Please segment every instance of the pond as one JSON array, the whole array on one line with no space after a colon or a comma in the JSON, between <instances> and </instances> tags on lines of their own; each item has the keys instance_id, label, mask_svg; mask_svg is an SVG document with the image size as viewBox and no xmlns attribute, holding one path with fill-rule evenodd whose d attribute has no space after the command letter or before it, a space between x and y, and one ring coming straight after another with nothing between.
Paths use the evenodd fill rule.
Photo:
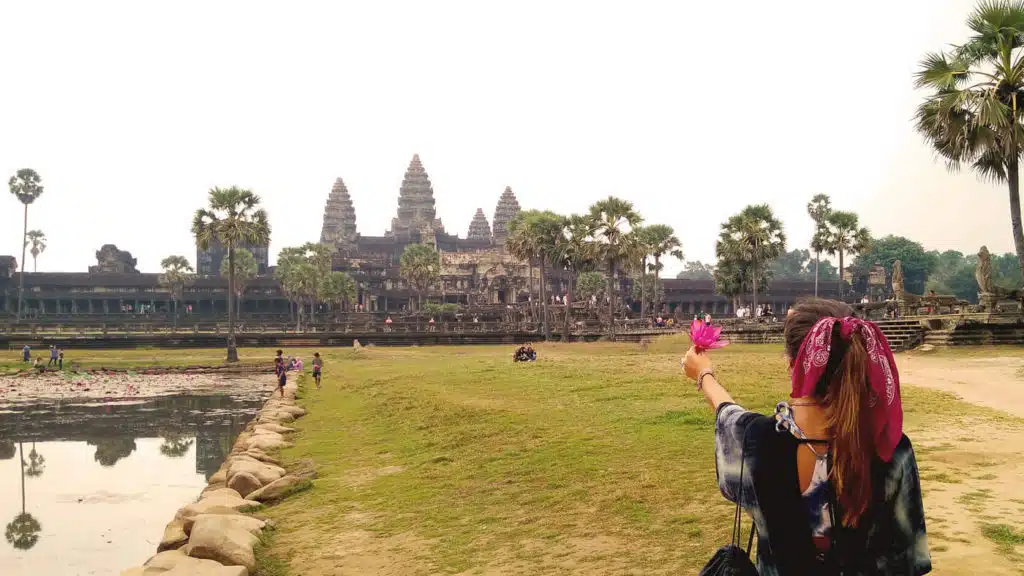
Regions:
<instances>
[{"instance_id":1,"label":"pond","mask_svg":"<svg viewBox=\"0 0 1024 576\"><path fill-rule=\"evenodd\" d=\"M256 392L242 396L210 395L167 396L118 402L92 401L20 405L0 411L0 522L5 527L5 540L0 543L0 563L4 576L118 575L122 569L141 564L155 552L165 526L179 507L194 501L229 452L234 440L263 403L262 395Z\"/></svg>"}]
</instances>

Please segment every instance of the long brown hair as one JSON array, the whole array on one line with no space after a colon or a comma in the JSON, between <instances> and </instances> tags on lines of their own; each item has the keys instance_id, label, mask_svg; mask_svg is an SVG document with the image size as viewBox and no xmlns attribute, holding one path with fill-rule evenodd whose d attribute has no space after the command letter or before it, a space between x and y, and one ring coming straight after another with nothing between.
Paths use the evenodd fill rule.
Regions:
<instances>
[{"instance_id":1,"label":"long brown hair","mask_svg":"<svg viewBox=\"0 0 1024 576\"><path fill-rule=\"evenodd\" d=\"M815 387L814 398L826 409L828 430L831 436L832 478L842 513L842 524L853 527L869 509L872 497L871 464L875 450L873 437L863 415L867 414L870 397L866 370L869 359L862 336L856 332L847 343L839 335L840 326L836 323L832 339L832 346L824 374ZM828 316L843 318L852 314L852 308L840 302L821 299L809 299L796 304L785 321L785 347L791 363L795 361L805 337L820 319Z\"/></svg>"}]
</instances>

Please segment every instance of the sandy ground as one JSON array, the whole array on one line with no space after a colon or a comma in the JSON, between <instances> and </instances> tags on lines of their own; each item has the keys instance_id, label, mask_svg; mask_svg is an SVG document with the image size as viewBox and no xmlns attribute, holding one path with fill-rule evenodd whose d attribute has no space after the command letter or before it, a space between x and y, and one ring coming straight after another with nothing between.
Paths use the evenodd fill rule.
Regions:
<instances>
[{"instance_id":1,"label":"sandy ground","mask_svg":"<svg viewBox=\"0 0 1024 576\"><path fill-rule=\"evenodd\" d=\"M236 377L214 374L152 374L120 373L82 374L66 372L54 374L0 377L0 408L17 404L33 403L39 401L86 399L105 399L109 401L182 394L212 394L223 393L227 385L233 394L268 390L274 387L273 377Z\"/></svg>"},{"instance_id":2,"label":"sandy ground","mask_svg":"<svg viewBox=\"0 0 1024 576\"><path fill-rule=\"evenodd\" d=\"M1024 427L1010 419L1006 422L969 419L957 425L928 426L924 431L906 430L915 445L920 469L934 574L1024 575L1024 564L1020 555L1000 549L982 533L985 524L1005 524L1019 528L1024 508ZM955 393L966 401L993 408L1024 418L1024 379L1018 373L1024 366L1024 359L1014 357L990 358L952 358L923 355L902 355L898 360L902 384L932 388Z\"/></svg>"}]
</instances>

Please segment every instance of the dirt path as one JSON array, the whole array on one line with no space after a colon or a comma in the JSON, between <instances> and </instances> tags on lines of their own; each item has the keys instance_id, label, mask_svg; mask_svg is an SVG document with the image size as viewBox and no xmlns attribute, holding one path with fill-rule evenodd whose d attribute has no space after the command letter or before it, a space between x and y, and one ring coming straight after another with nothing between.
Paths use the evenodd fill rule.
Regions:
<instances>
[{"instance_id":1,"label":"dirt path","mask_svg":"<svg viewBox=\"0 0 1024 576\"><path fill-rule=\"evenodd\" d=\"M935 574L1024 574L1024 558L1008 540L999 536L999 525L1018 527L1020 515L1024 513L1024 427L1012 419L966 417L953 424L944 422L907 432L915 443L923 488L930 546ZM1017 373L1024 365L1024 359L1011 357L997 358L949 358L920 355L904 355L898 360L902 384L936 389L954 393L967 401L1024 418L1024 379Z\"/></svg>"}]
</instances>

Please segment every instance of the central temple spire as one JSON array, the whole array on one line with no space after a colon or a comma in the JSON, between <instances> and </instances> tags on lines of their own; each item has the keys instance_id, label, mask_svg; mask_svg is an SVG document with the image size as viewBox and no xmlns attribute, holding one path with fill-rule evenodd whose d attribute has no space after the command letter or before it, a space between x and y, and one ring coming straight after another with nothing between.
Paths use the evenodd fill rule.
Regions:
<instances>
[{"instance_id":1,"label":"central temple spire","mask_svg":"<svg viewBox=\"0 0 1024 576\"><path fill-rule=\"evenodd\" d=\"M354 247L357 238L356 217L353 204L346 186L341 178L337 178L332 188L325 207L321 235L321 243L344 249L348 249Z\"/></svg>"},{"instance_id":2,"label":"central temple spire","mask_svg":"<svg viewBox=\"0 0 1024 576\"><path fill-rule=\"evenodd\" d=\"M397 216L393 218L391 228L385 235L407 237L413 232L417 231L421 233L443 233L444 229L440 219L436 219L435 203L431 183L418 155L414 154L405 174L399 193Z\"/></svg>"}]
</instances>

